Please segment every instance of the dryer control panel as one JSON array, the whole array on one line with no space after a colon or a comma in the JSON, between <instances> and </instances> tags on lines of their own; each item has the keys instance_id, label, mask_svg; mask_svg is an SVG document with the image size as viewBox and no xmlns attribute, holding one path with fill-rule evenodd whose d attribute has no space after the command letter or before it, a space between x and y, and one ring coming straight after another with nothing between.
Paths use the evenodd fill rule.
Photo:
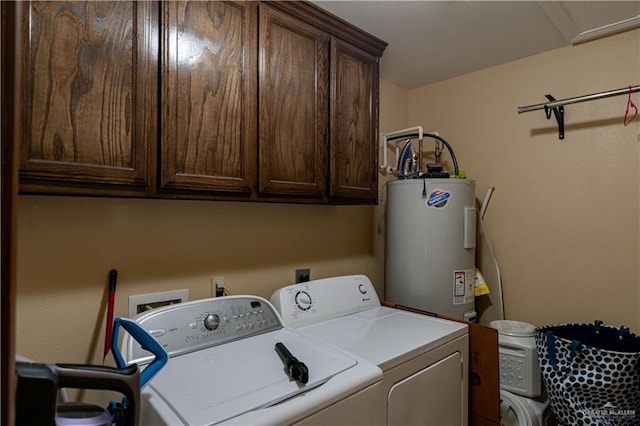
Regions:
<instances>
[{"instance_id":1,"label":"dryer control panel","mask_svg":"<svg viewBox=\"0 0 640 426\"><path fill-rule=\"evenodd\" d=\"M296 328L381 306L375 289L369 278L363 275L348 275L310 281L284 287L276 291L271 297L271 301L280 314L284 324Z\"/></svg>"},{"instance_id":2,"label":"dryer control panel","mask_svg":"<svg viewBox=\"0 0 640 426\"><path fill-rule=\"evenodd\" d=\"M143 329L156 338L171 357L213 346L279 329L283 326L278 314L269 301L256 296L227 296L216 298L197 300L150 310L133 318ZM141 364L151 361L152 356L126 333L122 345L125 359L128 364L136 363Z\"/></svg>"}]
</instances>

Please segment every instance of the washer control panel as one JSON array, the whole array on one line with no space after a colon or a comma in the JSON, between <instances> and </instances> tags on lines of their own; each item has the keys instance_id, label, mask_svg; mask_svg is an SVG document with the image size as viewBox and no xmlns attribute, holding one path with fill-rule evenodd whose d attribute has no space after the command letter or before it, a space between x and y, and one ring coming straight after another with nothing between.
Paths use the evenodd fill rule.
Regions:
<instances>
[{"instance_id":1,"label":"washer control panel","mask_svg":"<svg viewBox=\"0 0 640 426\"><path fill-rule=\"evenodd\" d=\"M276 291L271 297L271 301L280 314L285 325L295 327L299 327L349 314L355 313L380 306L380 302L374 287L370 280L365 275L349 275L317 280L286 286Z\"/></svg>"},{"instance_id":2,"label":"washer control panel","mask_svg":"<svg viewBox=\"0 0 640 426\"><path fill-rule=\"evenodd\" d=\"M192 301L150 310L133 318L164 347L170 357L217 345L282 328L282 323L277 312L268 300L255 296L228 296ZM151 354L139 346L137 342L126 333L122 345L127 364L149 362L152 358Z\"/></svg>"}]
</instances>

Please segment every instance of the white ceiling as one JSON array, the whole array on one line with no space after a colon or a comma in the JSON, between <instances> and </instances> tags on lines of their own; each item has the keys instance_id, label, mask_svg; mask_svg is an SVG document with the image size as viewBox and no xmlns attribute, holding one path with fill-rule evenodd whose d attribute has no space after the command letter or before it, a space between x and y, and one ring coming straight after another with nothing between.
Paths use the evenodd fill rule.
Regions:
<instances>
[{"instance_id":1,"label":"white ceiling","mask_svg":"<svg viewBox=\"0 0 640 426\"><path fill-rule=\"evenodd\" d=\"M381 73L383 78L406 88L414 88L539 53L640 26L640 1L416 1L385 1L359 0L325 1L312 1L324 9L389 43L382 60Z\"/></svg>"}]
</instances>

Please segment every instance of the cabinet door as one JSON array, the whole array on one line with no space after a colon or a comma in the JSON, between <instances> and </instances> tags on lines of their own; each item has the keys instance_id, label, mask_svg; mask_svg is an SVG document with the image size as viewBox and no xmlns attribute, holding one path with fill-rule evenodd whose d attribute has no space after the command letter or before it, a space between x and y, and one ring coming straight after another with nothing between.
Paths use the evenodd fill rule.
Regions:
<instances>
[{"instance_id":1,"label":"cabinet door","mask_svg":"<svg viewBox=\"0 0 640 426\"><path fill-rule=\"evenodd\" d=\"M96 189L116 192L123 190L144 191L149 181L148 171L156 133L157 80L153 59L157 54L152 34L154 30L153 3L145 1L82 1L56 2L34 1L25 6L23 25L23 141L20 164L21 190L32 192L55 192L94 193Z\"/></svg>"},{"instance_id":2,"label":"cabinet door","mask_svg":"<svg viewBox=\"0 0 640 426\"><path fill-rule=\"evenodd\" d=\"M187 1L163 2L162 93L161 188L207 191L238 192L250 194L255 186L256 166L256 72L257 63L255 51L257 9L253 2Z\"/></svg>"},{"instance_id":3,"label":"cabinet door","mask_svg":"<svg viewBox=\"0 0 640 426\"><path fill-rule=\"evenodd\" d=\"M329 39L327 33L261 3L260 9L259 60L259 192L264 194L299 195L313 197L324 197L327 192L327 169L328 153L327 149L328 97L328 61Z\"/></svg>"},{"instance_id":4,"label":"cabinet door","mask_svg":"<svg viewBox=\"0 0 640 426\"><path fill-rule=\"evenodd\" d=\"M331 110L330 125L331 129L330 162L330 196L334 198L365 200L375 203L377 198L377 165L378 161L377 150L379 66L377 57L338 39L332 38L331 91Z\"/></svg>"}]
</instances>

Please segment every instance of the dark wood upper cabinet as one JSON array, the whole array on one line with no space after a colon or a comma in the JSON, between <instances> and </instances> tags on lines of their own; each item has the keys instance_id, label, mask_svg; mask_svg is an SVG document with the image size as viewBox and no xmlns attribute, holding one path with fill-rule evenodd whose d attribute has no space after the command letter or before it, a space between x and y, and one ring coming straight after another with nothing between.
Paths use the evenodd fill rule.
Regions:
<instances>
[{"instance_id":1,"label":"dark wood upper cabinet","mask_svg":"<svg viewBox=\"0 0 640 426\"><path fill-rule=\"evenodd\" d=\"M378 57L343 41L333 38L331 53L332 60L331 75L331 95L330 196L334 198L343 198L376 201L378 188L378 153L377 148L379 72Z\"/></svg>"},{"instance_id":2,"label":"dark wood upper cabinet","mask_svg":"<svg viewBox=\"0 0 640 426\"><path fill-rule=\"evenodd\" d=\"M162 110L161 163L161 187L165 189L179 189L221 192L236 192L248 194L254 193L256 176L256 76L257 63L255 50L257 5L253 2L230 2L174 1L162 3L162 24L161 106Z\"/></svg>"},{"instance_id":3,"label":"dark wood upper cabinet","mask_svg":"<svg viewBox=\"0 0 640 426\"><path fill-rule=\"evenodd\" d=\"M307 2L269 2L261 4L260 15L259 106L260 192L317 197L332 203L376 203L378 190L378 145L379 61L386 44L329 15Z\"/></svg>"},{"instance_id":4,"label":"dark wood upper cabinet","mask_svg":"<svg viewBox=\"0 0 640 426\"><path fill-rule=\"evenodd\" d=\"M23 191L38 190L44 186L44 192L86 192L123 191L145 192L150 182L150 163L153 164L154 146L157 123L155 113L157 81L153 58L156 53L152 15L155 4L147 1L97 2L59 2L33 1L24 5L23 36L23 129L20 174Z\"/></svg>"},{"instance_id":5,"label":"dark wood upper cabinet","mask_svg":"<svg viewBox=\"0 0 640 426\"><path fill-rule=\"evenodd\" d=\"M259 190L261 194L299 195L322 198L327 195L329 91L329 37L327 33L265 4L260 4L259 62Z\"/></svg>"},{"instance_id":6,"label":"dark wood upper cabinet","mask_svg":"<svg viewBox=\"0 0 640 426\"><path fill-rule=\"evenodd\" d=\"M88 1L57 2L33 1L24 4L22 63L23 67L20 193L158 197L317 203L375 203L377 195L377 152L379 59L387 44L305 1Z\"/></svg>"}]
</instances>

